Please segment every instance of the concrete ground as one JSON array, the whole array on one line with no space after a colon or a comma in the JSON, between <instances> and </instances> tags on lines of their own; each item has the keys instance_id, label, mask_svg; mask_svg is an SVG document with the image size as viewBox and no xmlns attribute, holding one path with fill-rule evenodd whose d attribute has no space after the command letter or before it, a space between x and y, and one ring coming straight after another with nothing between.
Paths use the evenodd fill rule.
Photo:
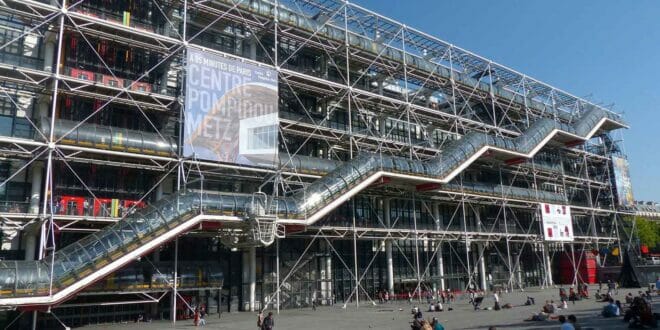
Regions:
<instances>
[{"instance_id":1,"label":"concrete ground","mask_svg":"<svg viewBox=\"0 0 660 330\"><path fill-rule=\"evenodd\" d=\"M346 329L410 329L411 316L410 311L412 307L418 306L423 310L429 309L426 302L410 304L406 301L374 305L370 303L362 304L357 310L354 303L344 309L341 304L333 306L321 306L315 311L309 309L282 310L279 315L275 314L276 329L311 329L315 330ZM437 317L446 329L486 329L490 326L494 326L498 329L559 329L559 323L555 320L540 322L525 322L524 320L540 310L544 301L552 299L558 302L558 289L530 289L523 292L504 293L501 299L503 304L522 305L528 296L534 296L537 305L516 307L499 311L486 310L474 311L464 297L458 297L452 312L423 312L425 319ZM599 315L604 303L596 302L592 299L579 301L574 304L569 303L568 310L560 310L559 315L576 315L583 329L627 329L627 325L620 319L604 319ZM206 329L256 329L256 313L238 312L239 313L212 314L207 317ZM82 329L195 329L191 320L177 322L173 327L169 321L154 321L150 323L104 324L87 326ZM630 292L637 293L638 289L631 290L621 289L614 298L624 302L624 295ZM491 295L484 300L482 307L492 306L494 302ZM658 311L660 300L659 296L654 307L654 311ZM595 293L595 288L591 288L590 293Z\"/></svg>"}]
</instances>

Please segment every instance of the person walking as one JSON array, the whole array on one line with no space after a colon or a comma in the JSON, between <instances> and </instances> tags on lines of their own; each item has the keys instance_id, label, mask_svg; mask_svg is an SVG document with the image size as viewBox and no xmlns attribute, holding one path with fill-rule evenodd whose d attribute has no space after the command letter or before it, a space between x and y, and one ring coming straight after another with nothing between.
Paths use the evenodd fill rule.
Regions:
<instances>
[{"instance_id":1,"label":"person walking","mask_svg":"<svg viewBox=\"0 0 660 330\"><path fill-rule=\"evenodd\" d=\"M611 280L608 280L607 283L607 289L608 287L607 295L610 296L611 296L614 290L614 285Z\"/></svg>"},{"instance_id":2,"label":"person walking","mask_svg":"<svg viewBox=\"0 0 660 330\"><path fill-rule=\"evenodd\" d=\"M206 325L206 321L205 319L206 313L204 307L201 307L199 313L199 326L203 327L204 326Z\"/></svg>"},{"instance_id":3,"label":"person walking","mask_svg":"<svg viewBox=\"0 0 660 330\"><path fill-rule=\"evenodd\" d=\"M90 215L89 212L89 203L87 199L86 198L83 202L83 209L84 215L88 216Z\"/></svg>"},{"instance_id":4,"label":"person walking","mask_svg":"<svg viewBox=\"0 0 660 330\"><path fill-rule=\"evenodd\" d=\"M257 322L257 329L261 330L263 326L264 316L263 311L260 311L257 316L258 317Z\"/></svg>"},{"instance_id":5,"label":"person walking","mask_svg":"<svg viewBox=\"0 0 660 330\"><path fill-rule=\"evenodd\" d=\"M275 324L272 312L269 312L268 315L263 321L261 330L273 330Z\"/></svg>"},{"instance_id":6,"label":"person walking","mask_svg":"<svg viewBox=\"0 0 660 330\"><path fill-rule=\"evenodd\" d=\"M199 309L197 308L195 308L194 312L193 323L196 328L199 324L199 315L200 317Z\"/></svg>"}]
</instances>

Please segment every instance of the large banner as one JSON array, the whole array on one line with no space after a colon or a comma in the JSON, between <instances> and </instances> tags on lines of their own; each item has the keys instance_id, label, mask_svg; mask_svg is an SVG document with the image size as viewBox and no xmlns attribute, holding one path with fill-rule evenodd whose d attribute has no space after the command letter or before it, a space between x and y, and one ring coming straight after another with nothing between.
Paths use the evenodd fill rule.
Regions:
<instances>
[{"instance_id":1,"label":"large banner","mask_svg":"<svg viewBox=\"0 0 660 330\"><path fill-rule=\"evenodd\" d=\"M618 205L625 207L630 207L634 206L634 199L632 190L632 186L630 178L628 162L626 158L612 156L612 163L614 178L614 183L616 188Z\"/></svg>"},{"instance_id":2,"label":"large banner","mask_svg":"<svg viewBox=\"0 0 660 330\"><path fill-rule=\"evenodd\" d=\"M184 157L194 157L205 160L269 167L275 166L278 159L278 131L279 127L277 74L275 70L189 48L187 59L184 138L183 153Z\"/></svg>"},{"instance_id":3,"label":"large banner","mask_svg":"<svg viewBox=\"0 0 660 330\"><path fill-rule=\"evenodd\" d=\"M560 205L541 203L541 215L543 226L544 236L546 241L573 241L574 237L570 207L564 205Z\"/></svg>"}]
</instances>

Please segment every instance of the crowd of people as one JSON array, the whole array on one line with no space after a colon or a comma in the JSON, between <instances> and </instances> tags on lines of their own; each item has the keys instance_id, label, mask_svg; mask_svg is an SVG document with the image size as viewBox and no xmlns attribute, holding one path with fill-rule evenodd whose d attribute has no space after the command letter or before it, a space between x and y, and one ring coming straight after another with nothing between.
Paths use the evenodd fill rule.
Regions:
<instances>
[{"instance_id":1,"label":"crowd of people","mask_svg":"<svg viewBox=\"0 0 660 330\"><path fill-rule=\"evenodd\" d=\"M416 307L412 309L411 314L413 315L413 319L411 323L411 330L444 330L444 327L436 317L434 317L430 320L425 320L421 311Z\"/></svg>"},{"instance_id":2,"label":"crowd of people","mask_svg":"<svg viewBox=\"0 0 660 330\"><path fill-rule=\"evenodd\" d=\"M618 287L616 283L608 281L605 293L601 284L591 300L595 303L604 304L599 317L608 318L619 318L628 324L630 328L657 328L656 318L652 310L653 295L660 293L660 277L657 284L658 288L645 291L639 291L637 295L628 292L624 297L624 303L614 298L618 295ZM559 300L546 300L539 312L532 315L524 321L545 321L552 320L560 322L560 330L569 330L582 329L576 316L572 314L567 315L565 311L578 301L590 299L588 284L579 284L576 289L572 286L567 289L560 287L558 294ZM402 299L412 303L414 298L426 297L428 305L428 313L433 313L453 310L449 306L456 301L456 291L449 290L429 291L418 292L414 295L411 291L399 296L387 291L383 291L376 293L381 304ZM409 326L413 330L441 330L445 329L437 317L431 314L431 318L425 319L422 312L417 306L411 309L412 319ZM469 289L463 293L462 298L476 310L481 309L481 305L488 296L485 292ZM500 301L503 293L500 289L490 293L493 303L493 307L485 307L489 310L496 310L517 307L509 303L504 304ZM265 317L263 313L259 313L257 325L259 330L273 330L275 324L272 312ZM205 313L203 307L195 311L195 325L203 326ZM536 305L534 297L528 295L526 301L519 306L525 306ZM492 327L488 329L496 329Z\"/></svg>"}]
</instances>

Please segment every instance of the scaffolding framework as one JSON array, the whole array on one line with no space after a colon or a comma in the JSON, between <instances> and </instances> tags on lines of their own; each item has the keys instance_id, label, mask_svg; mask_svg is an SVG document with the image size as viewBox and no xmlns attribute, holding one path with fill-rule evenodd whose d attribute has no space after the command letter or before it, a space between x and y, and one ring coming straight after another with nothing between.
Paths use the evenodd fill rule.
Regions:
<instances>
[{"instance_id":1,"label":"scaffolding framework","mask_svg":"<svg viewBox=\"0 0 660 330\"><path fill-rule=\"evenodd\" d=\"M443 289L492 289L491 272L502 275L495 281L510 289L532 285L553 286L552 262L570 251L575 283L579 281L576 270L586 252L616 245L621 250L621 217L629 212L619 208L613 191L612 154L620 155L618 127L626 127L619 114L352 3L337 0L213 1L134 1L144 8L108 8L96 1L49 1L23 0L0 3L2 38L0 45L0 93L10 126L0 134L0 152L10 167L0 186L24 182L26 200L2 202L0 213L3 245L16 249L16 238L23 244L27 260L55 258L61 233L95 233L130 216L138 207L184 190L199 191L201 201L211 192L231 193L264 201L304 193L306 188L336 169L366 154L422 162L444 157L447 149L464 138L479 133L507 141L522 137L539 121L550 120L558 127L571 127L593 111L605 113L616 125L598 127L585 138L561 138L524 157L504 157L496 151L487 151L444 182L417 181L386 173L312 221L278 217L281 208L270 214L259 213L251 228L243 224L249 217L238 212L201 217L200 225L173 234L176 264L180 236L219 237L222 244L243 249L248 310L301 306L315 300L334 303L340 291L345 304L375 303L377 290L409 290L421 300L423 293ZM274 69L279 76L280 167L272 169L206 161L182 156L182 131L185 118L185 54L189 48ZM83 139L82 132L93 124L99 137L107 127L141 130L144 140L165 141L166 148L148 152L106 147ZM570 243L550 243L543 240L539 206L541 202L570 205L576 239ZM74 188L84 199L101 200L107 195L132 196L133 205L121 211L77 212L64 212L58 192ZM120 176L137 171L149 179L131 192L103 192L89 168L116 171ZM260 259L275 259L273 274L262 273L260 299L256 299L256 251L253 240L274 245L259 249ZM180 297L176 265L172 280L166 289L140 293L135 304L160 302L162 291ZM324 169L304 167L309 160L323 162ZM126 114L134 123L121 122L113 113ZM51 261L49 295L53 296L53 265ZM106 55L111 50L127 54L122 58ZM305 245L292 256L294 241ZM247 228L260 229L251 241ZM386 281L377 280L375 273L384 271ZM172 299L171 311L177 310L177 299ZM522 260L533 261L527 270ZM288 248L285 259L279 249Z\"/></svg>"}]
</instances>

